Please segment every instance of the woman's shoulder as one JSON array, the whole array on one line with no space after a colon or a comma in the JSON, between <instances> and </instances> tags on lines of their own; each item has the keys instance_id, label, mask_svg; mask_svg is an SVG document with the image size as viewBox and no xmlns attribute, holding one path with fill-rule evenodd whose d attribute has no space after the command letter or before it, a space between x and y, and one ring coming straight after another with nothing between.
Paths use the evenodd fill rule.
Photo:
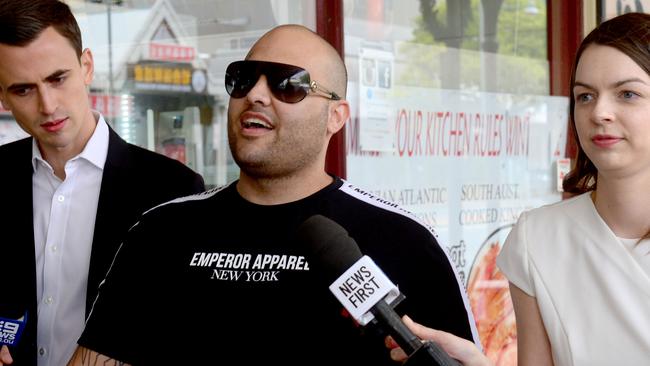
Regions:
<instances>
[{"instance_id":1,"label":"woman's shoulder","mask_svg":"<svg viewBox=\"0 0 650 366\"><path fill-rule=\"evenodd\" d=\"M526 212L521 216L525 216L527 220L544 220L546 219L557 220L563 217L570 216L574 217L578 214L584 213L592 209L593 205L590 196L590 191L573 197L532 209Z\"/></svg>"}]
</instances>

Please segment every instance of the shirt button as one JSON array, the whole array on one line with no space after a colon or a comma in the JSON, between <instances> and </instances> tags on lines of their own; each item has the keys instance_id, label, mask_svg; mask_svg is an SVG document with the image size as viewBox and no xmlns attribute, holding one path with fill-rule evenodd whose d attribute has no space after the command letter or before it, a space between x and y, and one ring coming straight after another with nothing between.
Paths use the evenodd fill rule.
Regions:
<instances>
[{"instance_id":1,"label":"shirt button","mask_svg":"<svg viewBox=\"0 0 650 366\"><path fill-rule=\"evenodd\" d=\"M58 248L56 245L53 245L51 248L52 252L57 252Z\"/></svg>"},{"instance_id":2,"label":"shirt button","mask_svg":"<svg viewBox=\"0 0 650 366\"><path fill-rule=\"evenodd\" d=\"M53 302L53 298L50 296L49 296L44 300L45 304L49 304L48 305L52 303Z\"/></svg>"},{"instance_id":3,"label":"shirt button","mask_svg":"<svg viewBox=\"0 0 650 366\"><path fill-rule=\"evenodd\" d=\"M45 348L41 347L40 347L38 351L38 352L40 356L44 356L46 353L46 352Z\"/></svg>"},{"instance_id":4,"label":"shirt button","mask_svg":"<svg viewBox=\"0 0 650 366\"><path fill-rule=\"evenodd\" d=\"M65 199L66 198L62 195L59 195L57 198L57 199L59 202L63 202Z\"/></svg>"}]
</instances>

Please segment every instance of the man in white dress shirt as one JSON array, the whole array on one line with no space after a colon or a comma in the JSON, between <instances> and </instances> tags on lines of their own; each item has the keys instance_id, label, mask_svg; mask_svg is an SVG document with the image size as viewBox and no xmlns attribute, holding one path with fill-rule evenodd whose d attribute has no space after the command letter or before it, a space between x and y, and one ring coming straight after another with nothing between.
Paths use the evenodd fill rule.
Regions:
<instances>
[{"instance_id":1,"label":"man in white dress shirt","mask_svg":"<svg viewBox=\"0 0 650 366\"><path fill-rule=\"evenodd\" d=\"M1 342L0 364L65 365L74 350L96 291L98 279L103 277L119 243L119 238L144 210L175 197L203 191L202 178L178 162L127 144L111 130L100 114L91 110L88 93L93 77L93 56L89 49L82 50L80 30L68 6L56 0L32 0L28 2L0 0L0 100L5 108L10 110L17 122L32 137L0 147L0 162L4 171L0 192L9 196L0 209L0 258L9 265L0 265L11 280L4 281L0 295L0 323L15 320L25 321L25 329L19 342Z\"/></svg>"}]
</instances>

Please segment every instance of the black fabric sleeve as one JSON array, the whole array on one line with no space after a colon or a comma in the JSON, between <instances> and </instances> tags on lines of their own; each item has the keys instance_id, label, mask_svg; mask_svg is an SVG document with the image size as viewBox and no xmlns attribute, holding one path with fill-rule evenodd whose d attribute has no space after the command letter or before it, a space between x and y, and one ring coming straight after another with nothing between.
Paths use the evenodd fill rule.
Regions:
<instances>
[{"instance_id":1,"label":"black fabric sleeve","mask_svg":"<svg viewBox=\"0 0 650 366\"><path fill-rule=\"evenodd\" d=\"M432 328L449 332L476 343L481 343L472 331L475 325L464 286L458 279L455 271L444 249L437 241L433 233L423 224L404 217L394 217L389 224L374 228L370 237L367 252L399 288L405 299L396 309L399 313L408 315L415 321Z\"/></svg>"},{"instance_id":2,"label":"black fabric sleeve","mask_svg":"<svg viewBox=\"0 0 650 366\"><path fill-rule=\"evenodd\" d=\"M98 295L93 305L84 331L77 344L107 356L128 363L138 363L138 358L146 349L147 332L151 329L146 319L148 312L154 311L152 302L162 294L158 293L158 272L156 268L159 259L150 244L156 241L153 230L147 230L148 224L145 216L129 232L116 255L104 281L100 285Z\"/></svg>"},{"instance_id":3,"label":"black fabric sleeve","mask_svg":"<svg viewBox=\"0 0 650 366\"><path fill-rule=\"evenodd\" d=\"M412 261L408 267L416 275L403 290L408 300L404 302L404 308L399 310L408 315L414 320L432 328L446 331L479 344L479 339L474 337L472 329L475 325L464 286L458 279L455 271L444 250L431 234L424 243L419 256L414 249Z\"/></svg>"}]
</instances>

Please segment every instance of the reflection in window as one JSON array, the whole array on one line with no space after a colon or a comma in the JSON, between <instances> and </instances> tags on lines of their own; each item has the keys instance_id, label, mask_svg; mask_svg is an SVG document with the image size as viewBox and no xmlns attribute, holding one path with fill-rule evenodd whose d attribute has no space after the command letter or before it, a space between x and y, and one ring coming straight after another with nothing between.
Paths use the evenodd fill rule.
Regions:
<instances>
[{"instance_id":1,"label":"reflection in window","mask_svg":"<svg viewBox=\"0 0 650 366\"><path fill-rule=\"evenodd\" d=\"M95 60L95 77L90 89L92 107L100 111L115 130L127 141L179 160L203 175L208 186L222 185L237 178L239 171L230 154L227 139L227 109L228 98L223 85L226 65L233 61L243 59L254 42L271 27L284 23L301 23L313 29L315 25L315 2L295 0L209 0L95 0L89 1L71 0L70 5L81 27L84 46L92 49Z\"/></svg>"}]
</instances>

